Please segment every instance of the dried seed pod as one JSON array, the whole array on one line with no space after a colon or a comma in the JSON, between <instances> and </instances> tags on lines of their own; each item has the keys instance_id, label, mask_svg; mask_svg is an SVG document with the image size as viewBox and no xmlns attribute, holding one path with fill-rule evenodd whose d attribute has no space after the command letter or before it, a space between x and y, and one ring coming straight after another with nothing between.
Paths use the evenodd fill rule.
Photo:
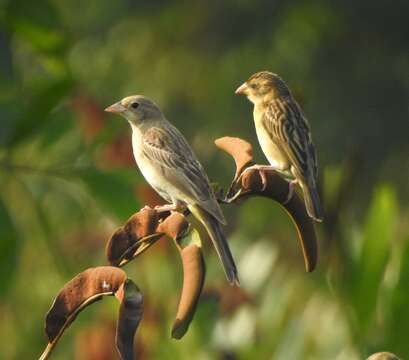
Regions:
<instances>
[{"instance_id":1,"label":"dried seed pod","mask_svg":"<svg viewBox=\"0 0 409 360\"><path fill-rule=\"evenodd\" d=\"M142 296L136 286L131 280L127 280L125 272L119 268L108 266L101 266L103 267L90 268L79 274L67 283L65 285L58 294L46 316L45 323L45 331L49 341L47 346L39 360L44 360L48 358L50 354L67 327L74 321L77 316L84 308L105 296L110 295L115 295L120 292L117 296L121 302L121 309L118 322L119 330L119 343L122 345L118 349L122 359L133 359L129 355L133 350L133 338L136 328L139 323L135 317L136 313L139 320L142 314L142 301L140 300ZM132 338L132 349L130 349L131 344L130 338Z\"/></svg>"},{"instance_id":2,"label":"dried seed pod","mask_svg":"<svg viewBox=\"0 0 409 360\"><path fill-rule=\"evenodd\" d=\"M253 150L251 144L244 140L236 137L226 137L215 139L215 143L218 148L224 151L233 156L236 166L236 170L234 179L235 181L245 168L249 166L253 163Z\"/></svg>"},{"instance_id":3,"label":"dried seed pod","mask_svg":"<svg viewBox=\"0 0 409 360\"><path fill-rule=\"evenodd\" d=\"M156 231L159 221L159 214L153 209L145 208L134 214L124 225L124 226L116 230L107 243L105 251L107 259L110 265L115 266L122 266L124 265L142 253L154 243L162 237L163 233L158 232Z\"/></svg>"},{"instance_id":4,"label":"dried seed pod","mask_svg":"<svg viewBox=\"0 0 409 360\"><path fill-rule=\"evenodd\" d=\"M183 266L183 285L178 307L176 318L173 325L171 334L174 339L181 339L187 331L192 320L203 288L205 276L205 265L201 250L201 248L195 244L190 244L183 248L179 248Z\"/></svg>"},{"instance_id":5,"label":"dried seed pod","mask_svg":"<svg viewBox=\"0 0 409 360\"><path fill-rule=\"evenodd\" d=\"M116 346L123 360L134 360L134 336L143 314L143 297L139 289L132 281L127 279L115 295L120 302L120 306L116 334Z\"/></svg>"},{"instance_id":6,"label":"dried seed pod","mask_svg":"<svg viewBox=\"0 0 409 360\"><path fill-rule=\"evenodd\" d=\"M176 241L186 236L189 230L189 223L186 219L185 216L179 213L173 213L169 216L162 222L158 225L157 232L165 234L170 238Z\"/></svg>"},{"instance_id":7,"label":"dried seed pod","mask_svg":"<svg viewBox=\"0 0 409 360\"><path fill-rule=\"evenodd\" d=\"M133 238L133 243L140 239L154 233L159 221L159 216L156 210L149 208L144 208L133 215L128 220L124 226L124 230L129 236Z\"/></svg>"}]
</instances>

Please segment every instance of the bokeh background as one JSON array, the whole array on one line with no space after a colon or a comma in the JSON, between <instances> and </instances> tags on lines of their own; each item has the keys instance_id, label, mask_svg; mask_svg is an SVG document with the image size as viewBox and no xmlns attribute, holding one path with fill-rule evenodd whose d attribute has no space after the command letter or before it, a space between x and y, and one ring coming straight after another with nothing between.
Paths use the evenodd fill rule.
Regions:
<instances>
[{"instance_id":1,"label":"bokeh background","mask_svg":"<svg viewBox=\"0 0 409 360\"><path fill-rule=\"evenodd\" d=\"M152 97L192 144L212 180L226 188L234 172L233 161L214 147L213 140L224 135L241 136L257 146L249 101L233 92L251 73L268 68L284 77L309 118L319 156L326 221L317 226L320 246L320 263L314 274L305 273L293 223L276 203L256 198L235 208L225 208L229 223L226 229L241 274L242 286L239 290L228 286L213 250L205 248L208 276L196 317L187 335L180 341L170 340L170 330L178 301L182 272L174 244L161 241L125 269L145 294L145 313L136 340L139 359L363 359L374 351L387 350L409 358L409 208L408 204L409 150L409 2L405 0L385 1L327 1L323 0L277 1L199 1L0 0L0 359L32 359L38 357L47 342L43 330L44 316L62 285L83 269L105 263L104 246L112 231L145 204L155 205L158 200L135 168L130 147L130 130L125 121L102 112L105 107L127 95L141 93ZM85 310L65 334L53 354L53 359L117 359L113 344L117 302L107 299ZM266 161L255 146L257 161Z\"/></svg>"}]
</instances>

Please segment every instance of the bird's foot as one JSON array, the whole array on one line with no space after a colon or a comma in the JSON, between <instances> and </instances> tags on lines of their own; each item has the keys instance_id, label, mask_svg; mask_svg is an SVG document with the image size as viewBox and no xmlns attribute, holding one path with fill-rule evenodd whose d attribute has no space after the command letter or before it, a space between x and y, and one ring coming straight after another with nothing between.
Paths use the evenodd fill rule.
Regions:
<instances>
[{"instance_id":1,"label":"bird's foot","mask_svg":"<svg viewBox=\"0 0 409 360\"><path fill-rule=\"evenodd\" d=\"M290 201L294 194L295 189L294 191L296 185L298 181L295 179L296 180L292 180L289 182L288 193L286 200L283 203L284 205L288 203Z\"/></svg>"},{"instance_id":2,"label":"bird's foot","mask_svg":"<svg viewBox=\"0 0 409 360\"><path fill-rule=\"evenodd\" d=\"M259 173L261 178L262 186L261 191L263 191L265 190L267 186L267 182L266 171L269 170L276 170L275 168L269 165L257 165L257 164L246 168L243 172L242 172L237 180L237 182L240 181L243 176L247 171L252 170L257 170Z\"/></svg>"},{"instance_id":3,"label":"bird's foot","mask_svg":"<svg viewBox=\"0 0 409 360\"><path fill-rule=\"evenodd\" d=\"M152 210L152 208L150 206L146 205L144 207L139 210L141 211L148 210Z\"/></svg>"},{"instance_id":4,"label":"bird's foot","mask_svg":"<svg viewBox=\"0 0 409 360\"><path fill-rule=\"evenodd\" d=\"M229 198L222 199L221 202L225 204L230 204L232 203L242 194L243 190L241 187L234 195Z\"/></svg>"},{"instance_id":5,"label":"bird's foot","mask_svg":"<svg viewBox=\"0 0 409 360\"><path fill-rule=\"evenodd\" d=\"M183 210L183 206L182 205L177 203L178 204L168 204L155 206L154 208L158 213L170 211L169 212L175 211L179 211Z\"/></svg>"}]
</instances>

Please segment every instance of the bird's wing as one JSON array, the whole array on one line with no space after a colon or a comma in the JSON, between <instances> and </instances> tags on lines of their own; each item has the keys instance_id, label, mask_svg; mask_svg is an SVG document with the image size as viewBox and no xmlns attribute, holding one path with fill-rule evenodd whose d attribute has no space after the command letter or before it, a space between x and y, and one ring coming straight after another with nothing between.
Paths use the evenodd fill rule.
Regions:
<instances>
[{"instance_id":1,"label":"bird's wing","mask_svg":"<svg viewBox=\"0 0 409 360\"><path fill-rule=\"evenodd\" d=\"M195 202L221 222L225 224L225 220L214 194L210 186L206 173L187 142L181 133L172 125L167 121L165 125L155 126L148 129L143 135L143 152L144 156L157 166L161 167L164 176L169 176L171 181L178 190L186 194Z\"/></svg>"},{"instance_id":2,"label":"bird's wing","mask_svg":"<svg viewBox=\"0 0 409 360\"><path fill-rule=\"evenodd\" d=\"M289 159L299 175L306 179L312 178L316 180L318 171L315 148L312 142L309 125L305 117L297 103L291 99L276 99L267 108L263 117L263 125L271 137L272 140Z\"/></svg>"}]
</instances>

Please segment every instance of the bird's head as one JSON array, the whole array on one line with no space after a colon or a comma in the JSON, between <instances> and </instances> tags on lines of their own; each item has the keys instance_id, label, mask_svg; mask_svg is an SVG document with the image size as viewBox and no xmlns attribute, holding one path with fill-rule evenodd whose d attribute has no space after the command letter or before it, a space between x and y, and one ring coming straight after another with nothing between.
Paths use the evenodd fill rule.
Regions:
<instances>
[{"instance_id":1,"label":"bird's head","mask_svg":"<svg viewBox=\"0 0 409 360\"><path fill-rule=\"evenodd\" d=\"M250 101L256 104L267 101L270 99L275 98L290 96L290 92L288 88L282 79L278 75L268 71L262 71L254 74L235 91L236 94L246 95Z\"/></svg>"},{"instance_id":2,"label":"bird's head","mask_svg":"<svg viewBox=\"0 0 409 360\"><path fill-rule=\"evenodd\" d=\"M146 97L142 95L132 95L124 98L118 102L106 108L105 111L121 115L132 124L137 125L141 124L147 121L160 118L162 114L159 108L153 101Z\"/></svg>"}]
</instances>

